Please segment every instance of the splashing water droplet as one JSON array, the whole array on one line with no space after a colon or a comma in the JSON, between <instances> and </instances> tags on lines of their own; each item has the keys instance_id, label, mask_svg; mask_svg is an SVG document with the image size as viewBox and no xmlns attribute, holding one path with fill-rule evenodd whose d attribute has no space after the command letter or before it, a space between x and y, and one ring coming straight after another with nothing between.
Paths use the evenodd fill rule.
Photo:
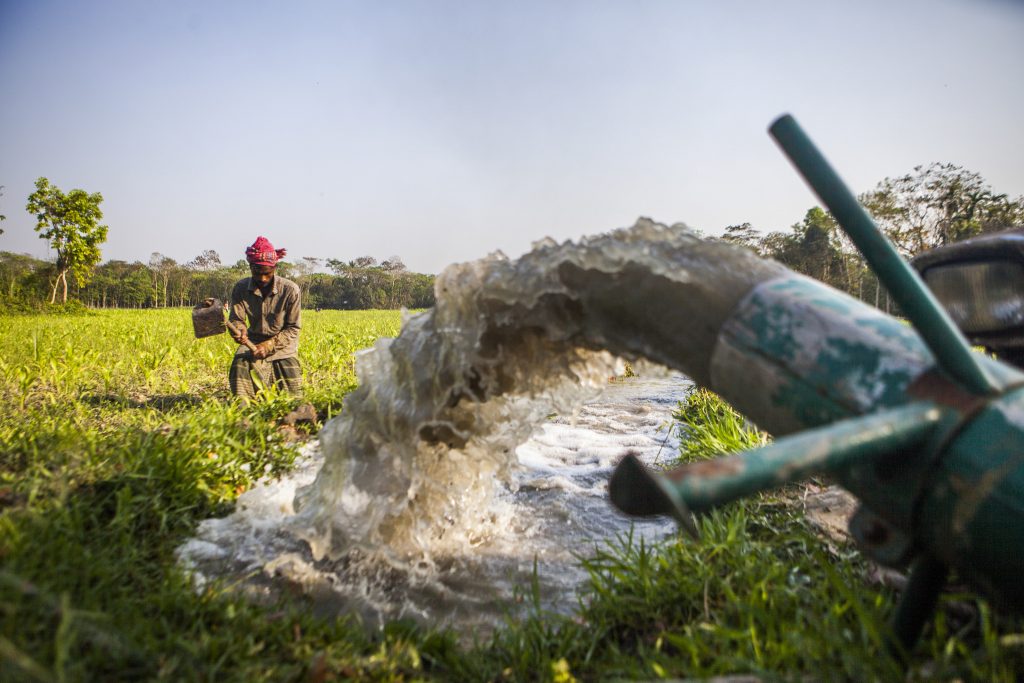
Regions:
<instances>
[{"instance_id":1,"label":"splashing water droplet","mask_svg":"<svg viewBox=\"0 0 1024 683\"><path fill-rule=\"evenodd\" d=\"M704 241L681 224L669 227L642 218L631 228L562 244L545 239L516 261L499 254L447 268L436 280L437 303L433 309L406 319L399 337L381 340L356 357L360 386L346 398L343 413L325 426L320 436L325 461L314 480L295 494L294 511L273 534L278 559L262 565L267 575L284 572L294 577L325 572L378 607L399 602L414 583L439 597L449 589L437 577L462 572L462 596L491 595L490 590L463 590L469 584L491 585L499 569L463 563L458 558L508 555L515 539L525 539L578 526L596 528L586 538L598 538L605 523L573 517L577 512L547 511L561 523L531 519L507 493L519 487L539 491L552 486L579 496L604 497L602 478L568 479L533 450L517 455L515 450L553 414L570 415L607 385L622 359L648 361L680 370L700 383L709 385L710 359L719 328L752 285L784 270L730 244ZM516 478L520 458L541 463L542 476ZM596 469L604 473L630 449L623 442ZM601 500L601 512L587 512L597 517L613 514ZM309 548L299 548L285 537L304 539Z\"/></svg>"},{"instance_id":2,"label":"splashing water droplet","mask_svg":"<svg viewBox=\"0 0 1024 683\"><path fill-rule=\"evenodd\" d=\"M743 269L760 272L773 267L732 245L703 241L682 225L668 227L642 218L631 228L560 245L548 239L537 243L535 249L516 261L496 256L447 268L438 278L435 308L408 320L397 339L382 340L356 360L361 386L346 400L344 413L325 427L322 436L327 461L314 484L298 493L295 531L308 541L315 557L334 557L355 547L385 554L393 561L405 562L486 542L496 482L508 482L515 449L549 412L569 413L598 391L615 372L615 354L634 359L641 357L703 375L716 331L699 322L724 317L755 275L742 275ZM722 271L742 273L724 279Z\"/></svg>"}]
</instances>

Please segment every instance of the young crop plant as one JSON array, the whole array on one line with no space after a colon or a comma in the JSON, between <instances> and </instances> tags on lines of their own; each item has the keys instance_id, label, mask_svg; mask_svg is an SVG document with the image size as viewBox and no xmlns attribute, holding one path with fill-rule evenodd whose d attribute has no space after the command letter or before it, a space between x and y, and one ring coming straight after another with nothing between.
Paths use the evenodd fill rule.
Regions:
<instances>
[{"instance_id":1,"label":"young crop plant","mask_svg":"<svg viewBox=\"0 0 1024 683\"><path fill-rule=\"evenodd\" d=\"M854 549L824 541L787 501L767 496L725 507L699 520L702 542L674 536L653 545L629 536L579 551L589 578L574 614L547 614L524 586L524 613L510 615L507 626L469 646L452 634L403 620L368 629L354 618L323 619L303 597L261 606L216 580L198 589L176 562L174 551L204 518L228 513L237 497L261 476L288 473L298 451L281 433L278 421L302 400L312 402L321 420L338 412L355 383L356 352L399 331L398 311L304 311L300 351L305 377L303 399L272 391L248 407L229 398L226 370L235 347L226 336L195 340L187 309L106 310L86 315L20 315L0 328L0 599L0 681L157 680L217 681L440 680L447 681L696 678L745 673L766 679L875 680L1019 680L1024 669L1024 627L996 616L982 600L958 595L969 610L941 612L906 673L881 644L894 599L890 588L866 580L869 568ZM682 457L691 458L759 445L766 439L711 393L697 391L679 413L686 424Z\"/></svg>"},{"instance_id":2,"label":"young crop plant","mask_svg":"<svg viewBox=\"0 0 1024 683\"><path fill-rule=\"evenodd\" d=\"M355 620L324 621L311 617L302 606L259 607L216 583L197 593L175 560L174 550L203 518L228 512L235 498L260 476L287 473L298 451L279 433L278 422L300 399L273 392L248 407L229 398L226 372L235 348L227 336L194 340L187 309L158 310L106 310L86 315L20 315L0 329L0 399L5 407L0 414L0 680L291 680L301 678L318 661L331 662L358 675L399 678L422 669L402 638L370 638ZM306 367L306 399L324 416L339 409L342 397L356 385L351 355L361 346L398 332L399 312L324 312L305 321L300 356Z\"/></svg>"}]
</instances>

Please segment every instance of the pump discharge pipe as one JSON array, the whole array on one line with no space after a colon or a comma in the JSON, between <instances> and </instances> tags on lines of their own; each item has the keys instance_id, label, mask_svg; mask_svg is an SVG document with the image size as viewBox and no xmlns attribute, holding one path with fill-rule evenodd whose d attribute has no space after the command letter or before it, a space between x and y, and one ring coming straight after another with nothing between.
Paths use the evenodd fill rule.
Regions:
<instances>
[{"instance_id":1,"label":"pump discharge pipe","mask_svg":"<svg viewBox=\"0 0 1024 683\"><path fill-rule=\"evenodd\" d=\"M902 260L791 115L778 119L768 130L854 243L913 327L823 284L764 261L722 289L736 300L722 320L702 321L700 331L710 352L683 369L699 383L718 393L754 422L780 438L769 446L664 472L648 469L632 456L621 461L609 484L611 502L632 515L673 515L690 533L697 533L692 516L750 494L818 474L829 474L861 502L850 523L850 533L867 555L886 566L911 566L910 581L895 616L894 633L905 650L911 648L931 615L950 568L1001 606L1024 611L1024 385L1024 373L974 351L914 271Z\"/></svg>"}]
</instances>

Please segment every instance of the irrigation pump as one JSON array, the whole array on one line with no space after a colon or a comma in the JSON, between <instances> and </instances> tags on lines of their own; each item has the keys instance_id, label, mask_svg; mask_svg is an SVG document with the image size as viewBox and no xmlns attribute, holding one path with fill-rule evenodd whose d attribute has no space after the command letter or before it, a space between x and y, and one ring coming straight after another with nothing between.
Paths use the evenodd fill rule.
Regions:
<instances>
[{"instance_id":1,"label":"irrigation pump","mask_svg":"<svg viewBox=\"0 0 1024 683\"><path fill-rule=\"evenodd\" d=\"M660 473L627 456L616 469L609 484L611 501L624 512L636 515L673 515L686 530L696 532L691 514L815 474L827 473L859 499L860 505L850 522L851 535L866 554L884 566L911 567L908 585L897 610L893 630L902 647L910 650L931 615L950 569L1005 609L1024 610L1024 388L1024 373L974 350L911 267L898 254L793 118L787 115L774 122L769 132L857 247L913 327L820 283L789 271L755 282L717 329L708 374L710 386L752 420L782 438L765 447Z\"/></svg>"}]
</instances>

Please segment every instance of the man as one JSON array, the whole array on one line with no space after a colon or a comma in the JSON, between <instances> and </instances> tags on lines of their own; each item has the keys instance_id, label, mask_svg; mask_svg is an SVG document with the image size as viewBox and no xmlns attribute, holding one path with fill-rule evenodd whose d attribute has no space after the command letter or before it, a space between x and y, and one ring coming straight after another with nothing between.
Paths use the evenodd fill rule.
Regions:
<instances>
[{"instance_id":1,"label":"man","mask_svg":"<svg viewBox=\"0 0 1024 683\"><path fill-rule=\"evenodd\" d=\"M258 388L253 381L253 375L265 386L272 381L290 393L298 393L301 389L301 367L297 358L301 305L300 289L294 282L276 275L277 261L286 254L286 249L275 249L269 240L261 236L246 251L246 258L250 266L251 277L243 279L234 285L231 295L228 329L235 341L241 345L235 355L229 373L229 382L232 393L245 399L253 399Z\"/></svg>"}]
</instances>

